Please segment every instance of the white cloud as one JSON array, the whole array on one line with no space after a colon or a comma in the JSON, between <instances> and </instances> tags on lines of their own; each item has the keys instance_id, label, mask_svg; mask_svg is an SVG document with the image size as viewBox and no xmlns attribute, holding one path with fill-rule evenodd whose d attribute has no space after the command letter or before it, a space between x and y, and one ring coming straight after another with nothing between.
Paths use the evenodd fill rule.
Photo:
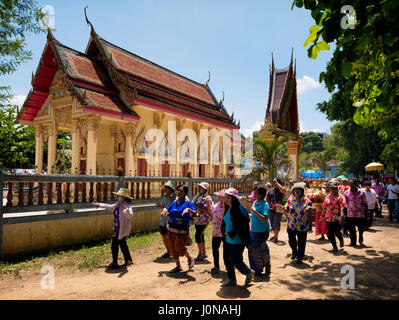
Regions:
<instances>
[{"instance_id":1,"label":"white cloud","mask_svg":"<svg viewBox=\"0 0 399 320\"><path fill-rule=\"evenodd\" d=\"M9 101L9 103L14 105L14 104L18 106L19 108L22 107L23 104L27 96L25 95L14 95Z\"/></svg>"},{"instance_id":2,"label":"white cloud","mask_svg":"<svg viewBox=\"0 0 399 320\"><path fill-rule=\"evenodd\" d=\"M304 75L302 79L297 79L297 84L298 94L300 95L312 89L321 87L320 86L320 83L316 81L311 77Z\"/></svg>"},{"instance_id":3,"label":"white cloud","mask_svg":"<svg viewBox=\"0 0 399 320\"><path fill-rule=\"evenodd\" d=\"M260 121L256 121L251 127L251 128L244 130L244 136L249 137L251 137L253 133L253 132L258 131L260 130L264 123L265 122Z\"/></svg>"},{"instance_id":4,"label":"white cloud","mask_svg":"<svg viewBox=\"0 0 399 320\"><path fill-rule=\"evenodd\" d=\"M325 131L320 129L319 129L315 128L317 129L313 129L310 131L317 133L322 133Z\"/></svg>"}]
</instances>

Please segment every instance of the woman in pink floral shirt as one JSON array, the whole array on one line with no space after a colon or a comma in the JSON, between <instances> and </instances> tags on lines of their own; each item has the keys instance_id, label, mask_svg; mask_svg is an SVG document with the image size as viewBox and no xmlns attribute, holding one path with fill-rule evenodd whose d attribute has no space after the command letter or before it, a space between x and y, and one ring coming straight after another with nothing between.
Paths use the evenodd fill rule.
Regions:
<instances>
[{"instance_id":1,"label":"woman in pink floral shirt","mask_svg":"<svg viewBox=\"0 0 399 320\"><path fill-rule=\"evenodd\" d=\"M221 190L220 192L216 192L215 195L217 195L219 201L213 205L213 214L212 218L213 220L212 243L212 247L214 266L211 271L212 273L216 273L220 271L219 262L219 251L220 245L223 240L223 235L221 231L221 227L225 210L224 197L225 199L225 191Z\"/></svg>"},{"instance_id":2,"label":"woman in pink floral shirt","mask_svg":"<svg viewBox=\"0 0 399 320\"><path fill-rule=\"evenodd\" d=\"M336 242L336 236L339 240L341 249L344 245L344 241L341 232L341 228L344 221L344 209L346 206L346 201L343 195L339 194L338 188L340 183L332 181L329 183L330 191L323 204L322 209L322 220L324 217L327 225L328 233L328 238L332 244L333 248L330 252L337 252L338 250Z\"/></svg>"}]
</instances>

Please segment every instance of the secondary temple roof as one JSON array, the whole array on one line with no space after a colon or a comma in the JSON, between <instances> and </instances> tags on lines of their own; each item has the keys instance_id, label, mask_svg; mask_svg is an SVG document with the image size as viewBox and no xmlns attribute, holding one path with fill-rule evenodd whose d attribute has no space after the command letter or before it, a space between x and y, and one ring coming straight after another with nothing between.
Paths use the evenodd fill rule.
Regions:
<instances>
[{"instance_id":1,"label":"secondary temple roof","mask_svg":"<svg viewBox=\"0 0 399 320\"><path fill-rule=\"evenodd\" d=\"M269 121L279 129L295 134L299 134L299 131L297 97L296 72L296 68L293 64L293 58L291 55L291 61L288 67L281 69L275 69L273 57L272 60L272 65L270 71L270 78L269 95L266 114L266 122Z\"/></svg>"}]
</instances>

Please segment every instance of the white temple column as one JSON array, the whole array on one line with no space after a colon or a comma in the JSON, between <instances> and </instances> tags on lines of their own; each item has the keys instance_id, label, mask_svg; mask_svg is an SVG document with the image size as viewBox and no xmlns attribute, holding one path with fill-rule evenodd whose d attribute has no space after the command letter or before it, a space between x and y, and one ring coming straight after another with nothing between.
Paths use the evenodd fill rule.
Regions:
<instances>
[{"instance_id":1,"label":"white temple column","mask_svg":"<svg viewBox=\"0 0 399 320\"><path fill-rule=\"evenodd\" d=\"M126 135L126 146L125 150L126 156L125 154L126 168L125 175L134 175L134 169L133 148L133 136L135 131L135 127L132 125L126 125L125 129Z\"/></svg>"},{"instance_id":2,"label":"white temple column","mask_svg":"<svg viewBox=\"0 0 399 320\"><path fill-rule=\"evenodd\" d=\"M97 136L96 132L98 128L99 124L99 119L96 117L90 117L88 118L87 119L87 169L86 174L90 174L95 175L97 174L96 169L97 143Z\"/></svg>"},{"instance_id":3,"label":"white temple column","mask_svg":"<svg viewBox=\"0 0 399 320\"><path fill-rule=\"evenodd\" d=\"M78 120L73 118L72 123L72 157L71 162L72 160L71 169L71 173L74 174L80 174L80 133L79 129Z\"/></svg>"},{"instance_id":4,"label":"white temple column","mask_svg":"<svg viewBox=\"0 0 399 320\"><path fill-rule=\"evenodd\" d=\"M41 129L40 126L35 126L35 139L36 143L35 154L35 161L36 173L37 173L41 174L43 170L43 158L44 142L43 135L40 129Z\"/></svg>"},{"instance_id":5,"label":"white temple column","mask_svg":"<svg viewBox=\"0 0 399 320\"><path fill-rule=\"evenodd\" d=\"M48 128L48 174L52 174L56 173L55 163L56 159L57 143L58 129L56 124L50 124Z\"/></svg>"}]
</instances>

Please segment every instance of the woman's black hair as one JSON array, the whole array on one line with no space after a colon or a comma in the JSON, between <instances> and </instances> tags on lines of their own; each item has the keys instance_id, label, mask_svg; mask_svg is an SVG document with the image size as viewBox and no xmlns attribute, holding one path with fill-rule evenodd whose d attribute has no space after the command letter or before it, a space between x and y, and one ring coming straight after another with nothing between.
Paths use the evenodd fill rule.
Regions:
<instances>
[{"instance_id":1,"label":"woman's black hair","mask_svg":"<svg viewBox=\"0 0 399 320\"><path fill-rule=\"evenodd\" d=\"M364 188L366 186L370 186L371 188L372 183L371 185L371 181L365 181L363 184Z\"/></svg>"},{"instance_id":2,"label":"woman's black hair","mask_svg":"<svg viewBox=\"0 0 399 320\"><path fill-rule=\"evenodd\" d=\"M240 206L240 202L236 197L232 196L231 195L232 200L232 204L230 208L230 212L232 217L236 217L240 214L241 214Z\"/></svg>"},{"instance_id":3,"label":"woman's black hair","mask_svg":"<svg viewBox=\"0 0 399 320\"><path fill-rule=\"evenodd\" d=\"M132 199L126 198L125 197L124 201L129 204L130 204Z\"/></svg>"},{"instance_id":4,"label":"woman's black hair","mask_svg":"<svg viewBox=\"0 0 399 320\"><path fill-rule=\"evenodd\" d=\"M179 188L183 187L183 190L187 196L188 191L188 187L186 185L182 184L181 184L176 187L176 192Z\"/></svg>"},{"instance_id":5,"label":"woman's black hair","mask_svg":"<svg viewBox=\"0 0 399 320\"><path fill-rule=\"evenodd\" d=\"M266 192L267 192L265 188L263 187L259 187L258 189L257 187L256 193L257 191L259 195L263 198L266 196Z\"/></svg>"}]
</instances>

